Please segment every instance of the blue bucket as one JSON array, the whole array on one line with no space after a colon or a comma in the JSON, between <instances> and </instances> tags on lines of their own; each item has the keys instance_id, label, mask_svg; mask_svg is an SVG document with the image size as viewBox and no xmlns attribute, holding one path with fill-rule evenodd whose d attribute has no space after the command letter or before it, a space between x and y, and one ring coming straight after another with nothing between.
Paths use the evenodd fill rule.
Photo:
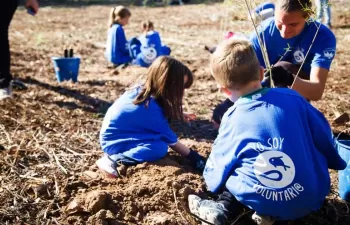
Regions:
<instances>
[{"instance_id":1,"label":"blue bucket","mask_svg":"<svg viewBox=\"0 0 350 225\"><path fill-rule=\"evenodd\" d=\"M346 201L350 202L350 140L346 140L338 139L336 140L337 148L338 152L342 159L347 163L347 167L343 170L338 171L338 179L339 183L338 184L339 194L342 199Z\"/></svg>"},{"instance_id":2,"label":"blue bucket","mask_svg":"<svg viewBox=\"0 0 350 225\"><path fill-rule=\"evenodd\" d=\"M69 58L61 57L52 57L52 59L57 80L60 82L72 79L73 82L77 82L78 78L79 68L80 62L80 58L76 57Z\"/></svg>"}]
</instances>

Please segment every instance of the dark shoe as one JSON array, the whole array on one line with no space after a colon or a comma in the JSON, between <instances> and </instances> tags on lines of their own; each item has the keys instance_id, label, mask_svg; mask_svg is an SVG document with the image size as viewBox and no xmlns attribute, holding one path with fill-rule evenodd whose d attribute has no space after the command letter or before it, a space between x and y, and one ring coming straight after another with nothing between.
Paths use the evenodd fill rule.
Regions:
<instances>
[{"instance_id":1,"label":"dark shoe","mask_svg":"<svg viewBox=\"0 0 350 225\"><path fill-rule=\"evenodd\" d=\"M234 105L234 104L230 99L226 99L225 101L221 103L214 109L212 119L216 124L220 125L221 121L221 120L223 116L230 107Z\"/></svg>"},{"instance_id":2,"label":"dark shoe","mask_svg":"<svg viewBox=\"0 0 350 225\"><path fill-rule=\"evenodd\" d=\"M18 80L12 80L11 83L12 88L16 90L24 90L28 89L26 85L22 82Z\"/></svg>"}]
</instances>

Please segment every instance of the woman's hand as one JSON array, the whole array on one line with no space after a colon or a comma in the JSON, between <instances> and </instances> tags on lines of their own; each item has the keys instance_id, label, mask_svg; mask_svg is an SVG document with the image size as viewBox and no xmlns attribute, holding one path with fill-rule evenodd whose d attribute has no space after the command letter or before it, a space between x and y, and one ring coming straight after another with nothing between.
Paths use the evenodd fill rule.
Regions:
<instances>
[{"instance_id":1,"label":"woman's hand","mask_svg":"<svg viewBox=\"0 0 350 225\"><path fill-rule=\"evenodd\" d=\"M183 113L184 120L187 122L188 122L192 121L196 119L196 115L195 114L187 113Z\"/></svg>"}]
</instances>

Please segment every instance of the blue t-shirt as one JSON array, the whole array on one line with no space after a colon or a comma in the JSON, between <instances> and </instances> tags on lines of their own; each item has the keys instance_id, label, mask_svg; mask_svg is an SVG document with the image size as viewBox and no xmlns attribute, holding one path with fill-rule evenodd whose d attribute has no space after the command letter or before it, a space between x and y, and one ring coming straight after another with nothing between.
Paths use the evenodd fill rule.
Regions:
<instances>
[{"instance_id":1,"label":"blue t-shirt","mask_svg":"<svg viewBox=\"0 0 350 225\"><path fill-rule=\"evenodd\" d=\"M336 51L336 38L332 31L322 24L315 22L307 22L302 32L295 37L288 39L282 38L279 31L276 26L274 18L269 18L261 24L261 37L263 41L265 39L270 64L274 64L284 55L282 60L290 62L294 64L300 64L302 63L316 33L318 26L321 26L304 63L302 70L310 75L311 67L315 67L324 68L329 70ZM260 63L265 69L266 67L256 33L254 32L250 38ZM285 53L289 45L290 50L286 55Z\"/></svg>"},{"instance_id":2,"label":"blue t-shirt","mask_svg":"<svg viewBox=\"0 0 350 225\"><path fill-rule=\"evenodd\" d=\"M108 32L106 48L106 52L105 52L107 60L117 65L123 64L131 61L128 42L127 42L123 27L122 26L118 24L114 24L113 26L109 28Z\"/></svg>"},{"instance_id":3,"label":"blue t-shirt","mask_svg":"<svg viewBox=\"0 0 350 225\"><path fill-rule=\"evenodd\" d=\"M259 14L258 13L260 12L267 9L273 9L273 10L275 9L275 5L273 3L267 2L265 2L260 4L254 9L255 13Z\"/></svg>"},{"instance_id":4,"label":"blue t-shirt","mask_svg":"<svg viewBox=\"0 0 350 225\"><path fill-rule=\"evenodd\" d=\"M147 106L144 104L134 105L133 101L140 91L142 87L140 86L127 91L119 98L118 98L108 110L105 116L100 133L100 140L101 146L104 152L110 155L127 152L125 155L138 161L147 161L159 159L166 154L168 148L156 149L150 151L141 147L143 146L150 146L158 143L164 147L164 144L171 145L175 144L177 141L177 136L171 129L165 116L163 110L155 100L151 97L148 102Z\"/></svg>"},{"instance_id":5,"label":"blue t-shirt","mask_svg":"<svg viewBox=\"0 0 350 225\"><path fill-rule=\"evenodd\" d=\"M345 169L346 163L338 156L330 126L324 116L295 91L287 88L283 89L262 89L249 96L238 99L232 107L224 114L217 138L214 143L203 174L204 178L209 190L213 192L220 192L224 186L235 196L237 200L256 211L260 215L272 216L282 220L288 220L298 218L320 208L330 189L330 180L328 168L337 169Z\"/></svg>"},{"instance_id":6,"label":"blue t-shirt","mask_svg":"<svg viewBox=\"0 0 350 225\"><path fill-rule=\"evenodd\" d=\"M136 61L137 64L144 67L148 67L157 57L167 54L163 52L163 47L161 41L160 34L156 31L150 31L145 34L140 35L139 40L141 42L141 46L140 49L141 53L137 56Z\"/></svg>"}]
</instances>

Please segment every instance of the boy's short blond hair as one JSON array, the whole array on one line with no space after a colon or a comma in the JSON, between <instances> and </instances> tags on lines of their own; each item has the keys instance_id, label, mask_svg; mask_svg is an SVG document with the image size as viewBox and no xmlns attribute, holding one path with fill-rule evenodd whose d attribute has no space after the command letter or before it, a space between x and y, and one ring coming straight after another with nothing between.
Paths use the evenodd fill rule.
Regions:
<instances>
[{"instance_id":1,"label":"boy's short blond hair","mask_svg":"<svg viewBox=\"0 0 350 225\"><path fill-rule=\"evenodd\" d=\"M212 54L210 62L210 66L211 72L216 81L223 87L233 90L238 90L240 89L252 81L260 80L260 64L258 60L255 52L251 44L248 40L235 38L231 38L224 41L218 45L216 51Z\"/></svg>"}]
</instances>

